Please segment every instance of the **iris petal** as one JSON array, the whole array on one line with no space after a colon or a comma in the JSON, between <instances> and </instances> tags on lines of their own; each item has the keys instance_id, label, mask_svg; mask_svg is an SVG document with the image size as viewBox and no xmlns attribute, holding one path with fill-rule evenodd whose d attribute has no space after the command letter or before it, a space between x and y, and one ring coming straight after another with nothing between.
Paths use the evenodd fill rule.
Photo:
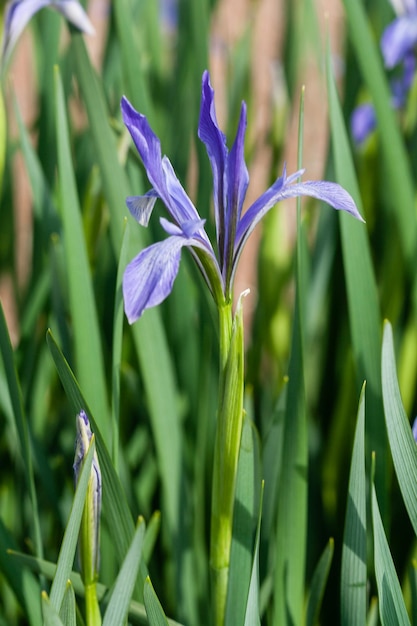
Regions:
<instances>
[{"instance_id":1,"label":"iris petal","mask_svg":"<svg viewBox=\"0 0 417 626\"><path fill-rule=\"evenodd\" d=\"M363 143L376 126L376 119L375 110L372 104L366 103L365 104L358 106L354 111L351 118L351 128L354 141L358 144Z\"/></svg>"},{"instance_id":2,"label":"iris petal","mask_svg":"<svg viewBox=\"0 0 417 626\"><path fill-rule=\"evenodd\" d=\"M125 312L130 325L142 315L145 310L161 303L171 293L174 281L178 272L182 247L188 243L184 237L178 236L171 236L150 246L141 251L126 267L123 278L123 289Z\"/></svg>"},{"instance_id":3,"label":"iris petal","mask_svg":"<svg viewBox=\"0 0 417 626\"><path fill-rule=\"evenodd\" d=\"M238 225L235 243L234 270L244 245L257 224L274 205L287 198L302 196L310 196L325 202L336 209L346 211L356 218L363 222L364 221L357 209L355 202L348 192L336 183L324 181L307 181L303 183L298 183L290 184L294 178L294 174L285 180L285 172L270 188L255 201L242 217Z\"/></svg>"},{"instance_id":4,"label":"iris petal","mask_svg":"<svg viewBox=\"0 0 417 626\"><path fill-rule=\"evenodd\" d=\"M217 121L214 102L214 91L211 86L208 72L205 70L202 80L202 94L198 132L199 139L205 144L212 170L213 176L213 193L215 216L216 228L221 254L223 253L223 245L220 241L224 235L225 229L225 212L227 188L225 174L228 151L227 149L225 136L219 128Z\"/></svg>"},{"instance_id":5,"label":"iris petal","mask_svg":"<svg viewBox=\"0 0 417 626\"><path fill-rule=\"evenodd\" d=\"M157 196L162 199L173 219L180 225L183 220L198 219L198 213L177 178L171 164L167 158L162 156L160 142L152 130L145 116L136 111L127 99L123 96L121 104L122 113L124 122L130 133L145 167L148 178L152 185Z\"/></svg>"},{"instance_id":6,"label":"iris petal","mask_svg":"<svg viewBox=\"0 0 417 626\"><path fill-rule=\"evenodd\" d=\"M1 54L1 61L3 66L6 64L17 41L20 35L32 17L40 10L45 7L52 7L58 11L69 21L80 30L89 34L94 34L94 29L86 13L77 0L13 0L6 5L6 14L4 20L4 31Z\"/></svg>"},{"instance_id":7,"label":"iris petal","mask_svg":"<svg viewBox=\"0 0 417 626\"><path fill-rule=\"evenodd\" d=\"M408 52L414 47L417 42L417 8L413 13L399 17L387 26L381 38L381 49L383 56L386 68L392 68L401 61L402 61Z\"/></svg>"},{"instance_id":8,"label":"iris petal","mask_svg":"<svg viewBox=\"0 0 417 626\"><path fill-rule=\"evenodd\" d=\"M142 196L131 196L126 198L126 204L131 214L140 225L147 227L153 208L158 196L152 189L151 191Z\"/></svg>"},{"instance_id":9,"label":"iris petal","mask_svg":"<svg viewBox=\"0 0 417 626\"><path fill-rule=\"evenodd\" d=\"M227 218L229 222L233 218L239 221L243 204L249 182L249 176L244 157L244 144L246 128L247 124L246 107L245 103L242 103L240 118L235 140L228 158L228 169L227 173L228 179L228 213ZM231 212L236 212L235 216L230 215Z\"/></svg>"}]
</instances>

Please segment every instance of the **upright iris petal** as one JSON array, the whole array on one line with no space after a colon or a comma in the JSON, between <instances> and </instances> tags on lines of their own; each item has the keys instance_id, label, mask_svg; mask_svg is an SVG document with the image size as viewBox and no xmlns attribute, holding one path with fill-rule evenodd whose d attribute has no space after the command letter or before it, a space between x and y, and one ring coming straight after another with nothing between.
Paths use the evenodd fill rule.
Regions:
<instances>
[{"instance_id":1,"label":"upright iris petal","mask_svg":"<svg viewBox=\"0 0 417 626\"><path fill-rule=\"evenodd\" d=\"M70 22L81 31L90 34L94 34L94 29L87 15L78 0L12 0L6 5L6 9L4 21L4 29L1 53L1 63L3 67L6 64L17 41L20 35L31 18L40 10L45 7L49 7L53 8L59 12Z\"/></svg>"},{"instance_id":2,"label":"upright iris petal","mask_svg":"<svg viewBox=\"0 0 417 626\"><path fill-rule=\"evenodd\" d=\"M381 49L383 56L385 65L389 70L402 61L409 52L414 48L417 43L417 9L415 6L413 10L396 19L386 27L381 39Z\"/></svg>"},{"instance_id":3,"label":"upright iris petal","mask_svg":"<svg viewBox=\"0 0 417 626\"><path fill-rule=\"evenodd\" d=\"M225 241L226 219L225 211L227 194L226 166L228 154L228 150L226 144L226 138L218 126L215 109L214 100L214 92L210 84L207 70L203 75L202 88L202 93L198 131L198 135L201 140L205 144L212 170L213 178L213 198L216 229L220 261L221 266L223 263L225 252Z\"/></svg>"},{"instance_id":4,"label":"upright iris petal","mask_svg":"<svg viewBox=\"0 0 417 626\"><path fill-rule=\"evenodd\" d=\"M202 76L202 92L198 136L204 142L213 173L213 200L216 228L217 250L216 254L204 228L204 222L176 176L169 159L161 154L160 141L150 127L146 117L137 112L126 98L122 99L121 106L123 119L130 133L145 167L152 189L143 196L130 196L126 202L131 213L141 225L147 226L157 197L162 200L172 221L161 219L161 223L168 236L164 241L156 243L141 251L128 265L124 273L123 290L126 314L130 323L138 319L145 310L162 302L170 293L179 268L181 252L185 246L190 250L218 306L231 302L233 295L233 281L239 257L248 238L257 224L274 205L285 198L307 195L323 201L338 209L343 210L363 221L351 196L338 184L322 181L309 181L302 183L297 180L304 171L300 171L287 177L285 167L282 176L243 213L243 205L250 177L244 159L244 140L246 128L246 104L242 103L236 138L229 153L225 136L218 126L212 88L207 70Z\"/></svg>"}]
</instances>

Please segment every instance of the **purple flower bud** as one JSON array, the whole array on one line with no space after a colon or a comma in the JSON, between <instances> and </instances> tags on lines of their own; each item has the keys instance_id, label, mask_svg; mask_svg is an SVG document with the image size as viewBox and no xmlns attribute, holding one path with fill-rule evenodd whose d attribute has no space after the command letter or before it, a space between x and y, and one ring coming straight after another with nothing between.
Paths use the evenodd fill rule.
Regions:
<instances>
[{"instance_id":1,"label":"purple flower bud","mask_svg":"<svg viewBox=\"0 0 417 626\"><path fill-rule=\"evenodd\" d=\"M101 503L102 497L102 484L100 468L96 452L94 452L93 460L82 520L85 530L80 532L79 551L80 564L85 584L93 581L97 575L99 567L99 548L100 526ZM84 459L86 455L91 441L92 433L88 417L83 409L76 417L76 425L77 433L75 445L74 471L75 485L77 486Z\"/></svg>"}]
</instances>

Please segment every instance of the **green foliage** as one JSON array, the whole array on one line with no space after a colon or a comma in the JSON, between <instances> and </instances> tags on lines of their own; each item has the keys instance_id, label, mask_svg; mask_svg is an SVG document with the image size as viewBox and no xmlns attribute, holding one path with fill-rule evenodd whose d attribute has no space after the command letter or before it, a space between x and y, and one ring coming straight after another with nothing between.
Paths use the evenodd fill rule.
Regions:
<instances>
[{"instance_id":1,"label":"green foliage","mask_svg":"<svg viewBox=\"0 0 417 626\"><path fill-rule=\"evenodd\" d=\"M213 477L227 494L230 547L224 626L290 626L328 624L417 624L416 534L417 530L417 447L410 425L417 413L417 253L416 186L417 140L414 85L405 113L392 111L388 82L399 74L384 70L377 42L392 16L388 1L346 0L344 75L334 76L335 51L321 39L312 1L284 2L282 66L275 74L270 126L265 137L257 137L256 80L259 69L254 60L256 19L247 20L240 39L227 45L217 31L222 0L179 0L175 22L165 22L154 0L116 0L104 17L101 62L96 62L84 36L64 26L62 17L45 7L28 26L34 77L31 123L27 122L26 103L13 80L4 80L0 100L0 290L0 626L44 625L93 626L86 614L86 590L77 569L76 545L94 447L102 471L103 495L100 574L95 589L104 626L131 624L173 626L215 623L210 554ZM266 143L273 158L264 177L271 184L297 140L284 123L299 111L299 79L312 59L325 68L327 91L320 94L319 107L328 104L330 140L323 177L338 182L352 194L367 224L309 202L292 222L291 207L275 207L266 220L251 273L242 272L243 289L255 281L251 307L242 298L243 318L235 318L232 355L227 362L232 314L219 330L215 308L185 250L172 296L129 328L123 313L122 282L124 267L143 247L162 238L156 217L145 230L129 216L124 198L145 193L150 186L121 119L119 103L123 94L148 118L173 166L213 232L211 173L205 151L196 135L202 70L211 68L221 124L229 137L234 135L241 98L247 100L249 121L246 161L255 188L259 149ZM83 408L88 414L94 435L76 491L73 485L75 415ZM374 104L378 128L361 147L353 145L348 129L353 108L364 99ZM237 432L224 431L233 449L234 466L214 452L219 394L236 416ZM29 211L30 245L19 245L19 210ZM219 380L219 362L226 365L227 381ZM20 199L26 176L31 198ZM310 110L307 105L299 129L309 122ZM262 3L249 3L255 19ZM221 56L224 74L215 74ZM245 390L235 388L245 375Z\"/></svg>"}]
</instances>

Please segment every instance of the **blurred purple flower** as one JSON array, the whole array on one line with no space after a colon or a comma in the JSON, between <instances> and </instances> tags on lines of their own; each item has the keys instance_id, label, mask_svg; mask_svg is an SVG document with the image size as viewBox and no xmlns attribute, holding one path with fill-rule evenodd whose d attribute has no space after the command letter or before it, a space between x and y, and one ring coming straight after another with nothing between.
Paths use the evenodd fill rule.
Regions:
<instances>
[{"instance_id":1,"label":"blurred purple flower","mask_svg":"<svg viewBox=\"0 0 417 626\"><path fill-rule=\"evenodd\" d=\"M49 7L56 10L61 14L78 29L88 34L94 34L94 29L86 13L78 0L13 0L7 3L5 10L3 39L1 53L1 65L4 66L7 62L14 47L20 35L31 18L40 10L45 7Z\"/></svg>"},{"instance_id":2,"label":"blurred purple flower","mask_svg":"<svg viewBox=\"0 0 417 626\"><path fill-rule=\"evenodd\" d=\"M213 172L213 190L217 245L216 254L204 228L204 223L176 176L169 159L161 154L160 142L150 127L145 116L137 112L124 96L121 103L123 119L130 133L145 167L152 189L143 196L127 198L126 203L131 213L141 225L147 226L156 199L160 198L164 203L172 221L160 218L161 225L169 237L144 249L130 262L125 271L123 281L125 312L130 323L136 321L146 309L161 303L170 293L178 271L182 247L188 247L196 261L218 305L231 301L234 276L241 252L250 234L261 219L275 204L286 198L306 195L322 200L337 209L344 210L363 221L351 196L338 184L322 181L295 182L304 173L303 169L287 177L285 166L281 177L242 214L242 208L250 178L244 159L244 140L246 128L246 104L242 102L240 117L235 141L229 153L224 135L218 127L214 102L214 92L210 84L209 73L205 71L202 78L202 94L198 135L205 145Z\"/></svg>"},{"instance_id":3,"label":"blurred purple flower","mask_svg":"<svg viewBox=\"0 0 417 626\"><path fill-rule=\"evenodd\" d=\"M391 95L391 104L393 108L397 110L401 109L405 106L407 96L413 82L416 66L415 54L410 52L405 55L403 62L403 70L401 76L392 79L390 83ZM351 117L351 130L353 138L356 144L361 144L376 127L377 121L374 106L368 102L355 108Z\"/></svg>"},{"instance_id":4,"label":"blurred purple flower","mask_svg":"<svg viewBox=\"0 0 417 626\"><path fill-rule=\"evenodd\" d=\"M392 3L397 14L397 18L392 21L385 29L381 38L381 49L385 65L389 70L405 59L408 53L412 52L417 42L417 0L397 0Z\"/></svg>"},{"instance_id":5,"label":"blurred purple flower","mask_svg":"<svg viewBox=\"0 0 417 626\"><path fill-rule=\"evenodd\" d=\"M376 127L376 119L375 110L372 104L366 103L355 108L352 114L351 121L351 129L354 140L356 144L361 144Z\"/></svg>"}]
</instances>

